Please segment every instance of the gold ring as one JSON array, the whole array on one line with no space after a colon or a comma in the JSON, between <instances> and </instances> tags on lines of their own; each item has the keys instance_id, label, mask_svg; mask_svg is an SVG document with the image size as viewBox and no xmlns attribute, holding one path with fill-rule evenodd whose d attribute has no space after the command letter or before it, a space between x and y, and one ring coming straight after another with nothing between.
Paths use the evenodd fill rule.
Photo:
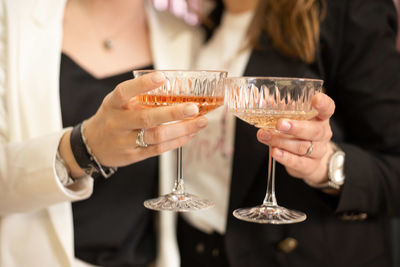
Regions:
<instances>
[{"instance_id":1,"label":"gold ring","mask_svg":"<svg viewBox=\"0 0 400 267\"><path fill-rule=\"evenodd\" d=\"M306 152L303 156L306 157L310 156L313 150L313 143L314 142L310 141L311 144L310 145Z\"/></svg>"}]
</instances>

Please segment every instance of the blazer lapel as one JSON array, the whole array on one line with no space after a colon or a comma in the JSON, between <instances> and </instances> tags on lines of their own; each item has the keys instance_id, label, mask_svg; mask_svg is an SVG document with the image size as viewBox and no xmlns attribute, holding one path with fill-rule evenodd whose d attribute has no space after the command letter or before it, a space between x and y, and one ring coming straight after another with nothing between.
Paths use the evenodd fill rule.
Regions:
<instances>
[{"instance_id":1,"label":"blazer lapel","mask_svg":"<svg viewBox=\"0 0 400 267\"><path fill-rule=\"evenodd\" d=\"M41 136L53 131L58 131L62 129L61 116L59 93L59 79L62 33L62 23L65 0L57 1L36 0L31 17L22 18L19 22L21 25L18 30L19 46L17 46L19 58L16 67L21 75L17 78L19 82L17 86L18 90L15 97L19 102L18 106L19 110L12 110L12 115L21 116L21 121L27 122L24 131L29 137ZM45 105L41 108L37 108L37 103L42 103ZM30 118L28 121L22 118Z\"/></svg>"},{"instance_id":2,"label":"blazer lapel","mask_svg":"<svg viewBox=\"0 0 400 267\"><path fill-rule=\"evenodd\" d=\"M36 0L31 19L36 23L30 23L31 28L23 27L29 31L21 33L21 38L27 38L28 41L22 43L20 55L19 67L24 78L20 80L19 92L18 98L21 102L21 116L27 118L31 118L26 129L30 136L39 136L52 131L59 131L62 127L59 93L59 83L60 61L62 38L62 24L63 16L66 0L53 1L41 0ZM62 203L50 206L47 210L53 227L61 248L60 253L65 256L65 261L69 261L73 256L73 242L72 213L70 203ZM46 105L41 109L35 108L39 102ZM35 92L30 88L36 88Z\"/></svg>"}]
</instances>

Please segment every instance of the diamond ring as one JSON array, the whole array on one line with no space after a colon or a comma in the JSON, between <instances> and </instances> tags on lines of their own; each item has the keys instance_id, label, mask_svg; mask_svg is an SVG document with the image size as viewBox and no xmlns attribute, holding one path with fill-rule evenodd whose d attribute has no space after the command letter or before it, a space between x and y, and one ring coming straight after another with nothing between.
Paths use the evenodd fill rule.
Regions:
<instances>
[{"instance_id":1,"label":"diamond ring","mask_svg":"<svg viewBox=\"0 0 400 267\"><path fill-rule=\"evenodd\" d=\"M136 141L136 144L140 147L148 147L148 145L144 140L144 136L145 130L143 127L138 133Z\"/></svg>"}]
</instances>

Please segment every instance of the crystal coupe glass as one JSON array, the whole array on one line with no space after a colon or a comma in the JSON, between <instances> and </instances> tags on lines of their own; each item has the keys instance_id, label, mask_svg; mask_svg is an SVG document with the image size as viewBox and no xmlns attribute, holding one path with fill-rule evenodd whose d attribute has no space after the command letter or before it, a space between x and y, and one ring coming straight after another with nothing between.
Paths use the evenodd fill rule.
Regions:
<instances>
[{"instance_id":1,"label":"crystal coupe glass","mask_svg":"<svg viewBox=\"0 0 400 267\"><path fill-rule=\"evenodd\" d=\"M162 86L137 97L138 101L148 107L155 107L166 106L190 102L197 104L199 111L199 115L203 115L215 109L224 104L224 82L228 72L222 71L194 71L172 70L157 70L165 75L166 81ZM213 203L210 201L185 192L183 175L182 156L182 147L179 146L177 156L177 175L174 187L171 193L152 199L146 200L143 205L147 208L155 210L165 210L182 212L200 210L212 207ZM138 70L134 72L134 76L138 77L155 70Z\"/></svg>"},{"instance_id":2,"label":"crystal coupe glass","mask_svg":"<svg viewBox=\"0 0 400 267\"><path fill-rule=\"evenodd\" d=\"M242 120L259 128L275 130L276 123L280 118L284 118L300 120L307 120L312 118L318 114L312 107L312 99L315 94L321 90L323 81L314 79L290 78L256 77L227 78L225 100L229 111ZM288 209L277 204L275 193L275 161L269 152L268 169L268 175L266 195L262 204L255 207L236 209L233 214L237 218L246 221L258 223L281 224L297 223L305 220L307 215L302 212Z\"/></svg>"}]
</instances>

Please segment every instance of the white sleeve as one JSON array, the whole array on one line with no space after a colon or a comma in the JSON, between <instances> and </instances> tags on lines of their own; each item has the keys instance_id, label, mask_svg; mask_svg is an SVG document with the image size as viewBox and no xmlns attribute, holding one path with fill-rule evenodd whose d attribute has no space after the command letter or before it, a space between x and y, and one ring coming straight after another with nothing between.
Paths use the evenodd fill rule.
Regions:
<instances>
[{"instance_id":1,"label":"white sleeve","mask_svg":"<svg viewBox=\"0 0 400 267\"><path fill-rule=\"evenodd\" d=\"M247 30L254 15L253 10L241 13L235 14L227 12L224 12L220 24L213 34L211 38L201 49L196 60L195 68L200 69L221 69L228 70L228 76L241 76L247 64L248 59L251 53L250 47L245 47L247 38Z\"/></svg>"},{"instance_id":2,"label":"white sleeve","mask_svg":"<svg viewBox=\"0 0 400 267\"><path fill-rule=\"evenodd\" d=\"M37 138L28 140L24 142L12 143L9 142L9 134L6 99L7 93L7 37L4 6L4 2L0 0L0 216L12 213L30 211L43 208L56 203L60 202L77 200L89 197L92 191L92 179L86 176L69 188L65 188L61 183L56 175L55 168L55 158L59 143L64 131L61 131Z\"/></svg>"},{"instance_id":3,"label":"white sleeve","mask_svg":"<svg viewBox=\"0 0 400 267\"><path fill-rule=\"evenodd\" d=\"M63 132L58 132L45 136L29 140L24 142L14 143L2 144L0 148L0 216L6 214L18 212L24 212L44 208L48 206L59 202L80 200L89 197L92 192L93 186L92 179L88 176L80 179L68 188L63 186L56 174L55 167L55 160L58 147Z\"/></svg>"}]
</instances>

